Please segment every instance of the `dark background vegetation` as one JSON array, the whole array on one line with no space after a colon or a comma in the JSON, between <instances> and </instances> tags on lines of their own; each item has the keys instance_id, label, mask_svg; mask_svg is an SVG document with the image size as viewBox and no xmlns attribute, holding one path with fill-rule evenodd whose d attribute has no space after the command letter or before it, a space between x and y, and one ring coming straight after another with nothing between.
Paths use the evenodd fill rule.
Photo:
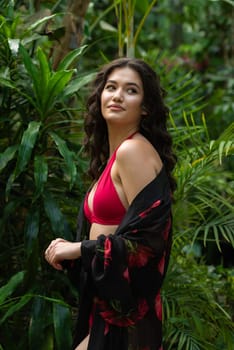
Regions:
<instances>
[{"instance_id":1,"label":"dark background vegetation","mask_svg":"<svg viewBox=\"0 0 234 350\"><path fill-rule=\"evenodd\" d=\"M167 93L167 103L171 111L168 126L172 134L178 161L175 171L178 186L175 194L174 213L174 241L169 270L162 292L164 308L164 342L166 350L233 350L234 277L233 148L233 87L234 83L233 68L233 25L234 4L232 0L198 0L194 1L174 0L113 0L92 1L86 0L10 1L0 0L0 219L0 350L61 350L70 349L76 311L76 303L79 295L64 273L55 271L46 264L43 255L47 245L55 236L73 240L75 236L77 211L90 180L86 175L87 159L83 151L83 118L89 83L101 65L116 57L128 55L143 58L156 70Z\"/></svg>"}]
</instances>

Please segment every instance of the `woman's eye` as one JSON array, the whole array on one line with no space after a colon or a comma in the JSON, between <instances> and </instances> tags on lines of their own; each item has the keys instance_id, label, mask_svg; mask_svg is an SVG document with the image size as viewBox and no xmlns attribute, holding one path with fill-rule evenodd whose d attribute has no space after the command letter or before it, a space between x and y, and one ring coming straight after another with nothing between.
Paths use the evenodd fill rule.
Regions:
<instances>
[{"instance_id":1,"label":"woman's eye","mask_svg":"<svg viewBox=\"0 0 234 350\"><path fill-rule=\"evenodd\" d=\"M116 88L112 85L107 85L106 88L108 91L112 91Z\"/></svg>"},{"instance_id":2,"label":"woman's eye","mask_svg":"<svg viewBox=\"0 0 234 350\"><path fill-rule=\"evenodd\" d=\"M127 91L130 95L131 94L137 93L136 89L132 88L128 88Z\"/></svg>"}]
</instances>

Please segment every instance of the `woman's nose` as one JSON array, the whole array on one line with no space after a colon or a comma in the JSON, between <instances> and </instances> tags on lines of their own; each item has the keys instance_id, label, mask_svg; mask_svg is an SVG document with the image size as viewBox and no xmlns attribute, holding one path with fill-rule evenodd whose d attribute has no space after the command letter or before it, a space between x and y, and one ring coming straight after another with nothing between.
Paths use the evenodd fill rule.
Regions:
<instances>
[{"instance_id":1,"label":"woman's nose","mask_svg":"<svg viewBox=\"0 0 234 350\"><path fill-rule=\"evenodd\" d=\"M113 100L116 101L122 101L123 99L122 91L120 89L116 89L114 92L113 96L112 97Z\"/></svg>"}]
</instances>

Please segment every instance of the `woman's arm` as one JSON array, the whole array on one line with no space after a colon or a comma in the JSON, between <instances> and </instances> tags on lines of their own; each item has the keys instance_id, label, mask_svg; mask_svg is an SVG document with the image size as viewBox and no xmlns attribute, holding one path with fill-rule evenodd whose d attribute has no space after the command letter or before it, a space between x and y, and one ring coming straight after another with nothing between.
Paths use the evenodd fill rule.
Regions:
<instances>
[{"instance_id":1,"label":"woman's arm","mask_svg":"<svg viewBox=\"0 0 234 350\"><path fill-rule=\"evenodd\" d=\"M122 185L123 191L127 199L129 206L133 200L140 191L158 175L162 167L162 162L158 154L151 144L141 139L135 139L133 140L127 140L121 144L116 154L116 168L120 181Z\"/></svg>"}]
</instances>

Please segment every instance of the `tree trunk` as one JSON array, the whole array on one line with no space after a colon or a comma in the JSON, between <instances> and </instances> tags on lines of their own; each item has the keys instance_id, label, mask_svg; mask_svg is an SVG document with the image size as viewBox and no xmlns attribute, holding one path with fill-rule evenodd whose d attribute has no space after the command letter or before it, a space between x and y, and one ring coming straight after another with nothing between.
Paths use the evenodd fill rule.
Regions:
<instances>
[{"instance_id":1,"label":"tree trunk","mask_svg":"<svg viewBox=\"0 0 234 350\"><path fill-rule=\"evenodd\" d=\"M82 41L84 21L85 16L90 0L70 0L67 11L67 13L64 19L65 34L64 35L56 46L54 50L53 57L53 68L56 69L60 61L65 57L67 53L74 49L79 47Z\"/></svg>"}]
</instances>

